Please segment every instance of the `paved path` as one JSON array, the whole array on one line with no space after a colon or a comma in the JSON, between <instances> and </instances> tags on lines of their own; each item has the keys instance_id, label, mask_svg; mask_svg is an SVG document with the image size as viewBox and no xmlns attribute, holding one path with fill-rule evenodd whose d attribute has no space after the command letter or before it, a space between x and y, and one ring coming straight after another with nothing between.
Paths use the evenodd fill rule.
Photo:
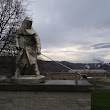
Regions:
<instances>
[{"instance_id":1,"label":"paved path","mask_svg":"<svg viewBox=\"0 0 110 110\"><path fill-rule=\"evenodd\" d=\"M40 92L32 91L34 92L18 91L0 91L0 110L91 110L91 93L89 92Z\"/></svg>"}]
</instances>

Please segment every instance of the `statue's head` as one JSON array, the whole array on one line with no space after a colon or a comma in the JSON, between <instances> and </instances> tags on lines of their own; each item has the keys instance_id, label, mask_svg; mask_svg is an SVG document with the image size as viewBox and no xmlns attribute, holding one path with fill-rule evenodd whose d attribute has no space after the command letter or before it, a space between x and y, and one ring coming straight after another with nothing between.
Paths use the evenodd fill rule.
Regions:
<instances>
[{"instance_id":1,"label":"statue's head","mask_svg":"<svg viewBox=\"0 0 110 110\"><path fill-rule=\"evenodd\" d=\"M26 35L32 35L36 33L32 26L32 19L28 17L26 17L23 22L20 29L19 28L19 33L22 33Z\"/></svg>"},{"instance_id":2,"label":"statue's head","mask_svg":"<svg viewBox=\"0 0 110 110\"><path fill-rule=\"evenodd\" d=\"M32 19L28 17L26 17L23 22L25 28L27 29L31 29L32 27Z\"/></svg>"}]
</instances>

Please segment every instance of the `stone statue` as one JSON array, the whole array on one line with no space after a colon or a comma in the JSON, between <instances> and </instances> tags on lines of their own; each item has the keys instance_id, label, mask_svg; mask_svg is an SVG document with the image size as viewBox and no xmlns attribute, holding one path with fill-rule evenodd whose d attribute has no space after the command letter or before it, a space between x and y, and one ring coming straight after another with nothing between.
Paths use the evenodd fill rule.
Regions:
<instances>
[{"instance_id":1,"label":"stone statue","mask_svg":"<svg viewBox=\"0 0 110 110\"><path fill-rule=\"evenodd\" d=\"M16 38L16 45L17 53L16 62L16 66L15 77L21 76L20 75L20 68L22 67L24 71L25 71L28 66L28 65L32 65L34 68L34 72L36 76L40 75L40 74L37 63L37 56L41 54L41 48L40 39L36 31L33 29L32 24L32 20L28 17L26 17L23 22L20 29L19 30L18 34Z\"/></svg>"}]
</instances>

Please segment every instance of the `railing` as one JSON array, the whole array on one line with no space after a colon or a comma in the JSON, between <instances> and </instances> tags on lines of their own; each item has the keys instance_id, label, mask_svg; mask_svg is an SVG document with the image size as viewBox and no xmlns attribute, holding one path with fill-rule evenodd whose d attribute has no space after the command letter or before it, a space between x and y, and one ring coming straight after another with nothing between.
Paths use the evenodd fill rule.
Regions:
<instances>
[{"instance_id":1,"label":"railing","mask_svg":"<svg viewBox=\"0 0 110 110\"><path fill-rule=\"evenodd\" d=\"M40 54L47 58L51 60L52 61L53 61L58 64L72 71L73 71L73 72L75 75L75 84L78 84L78 75L82 75L81 74L67 66L59 62L54 60L47 56L43 54Z\"/></svg>"}]
</instances>

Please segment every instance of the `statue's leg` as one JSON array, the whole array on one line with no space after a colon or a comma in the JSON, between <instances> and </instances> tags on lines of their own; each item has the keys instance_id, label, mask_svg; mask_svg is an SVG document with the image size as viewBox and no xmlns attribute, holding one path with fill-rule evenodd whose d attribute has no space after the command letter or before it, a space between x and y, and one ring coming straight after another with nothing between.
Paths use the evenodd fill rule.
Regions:
<instances>
[{"instance_id":1,"label":"statue's leg","mask_svg":"<svg viewBox=\"0 0 110 110\"><path fill-rule=\"evenodd\" d=\"M37 64L32 65L34 66L34 71L35 75L38 75L36 76L40 75L40 72Z\"/></svg>"},{"instance_id":2,"label":"statue's leg","mask_svg":"<svg viewBox=\"0 0 110 110\"><path fill-rule=\"evenodd\" d=\"M16 69L14 77L15 76L16 77L20 76L20 68L19 64L16 64Z\"/></svg>"},{"instance_id":3,"label":"statue's leg","mask_svg":"<svg viewBox=\"0 0 110 110\"><path fill-rule=\"evenodd\" d=\"M24 75L25 75L26 70L28 66L27 64L22 64L21 67L21 72L22 70L21 74Z\"/></svg>"}]
</instances>

